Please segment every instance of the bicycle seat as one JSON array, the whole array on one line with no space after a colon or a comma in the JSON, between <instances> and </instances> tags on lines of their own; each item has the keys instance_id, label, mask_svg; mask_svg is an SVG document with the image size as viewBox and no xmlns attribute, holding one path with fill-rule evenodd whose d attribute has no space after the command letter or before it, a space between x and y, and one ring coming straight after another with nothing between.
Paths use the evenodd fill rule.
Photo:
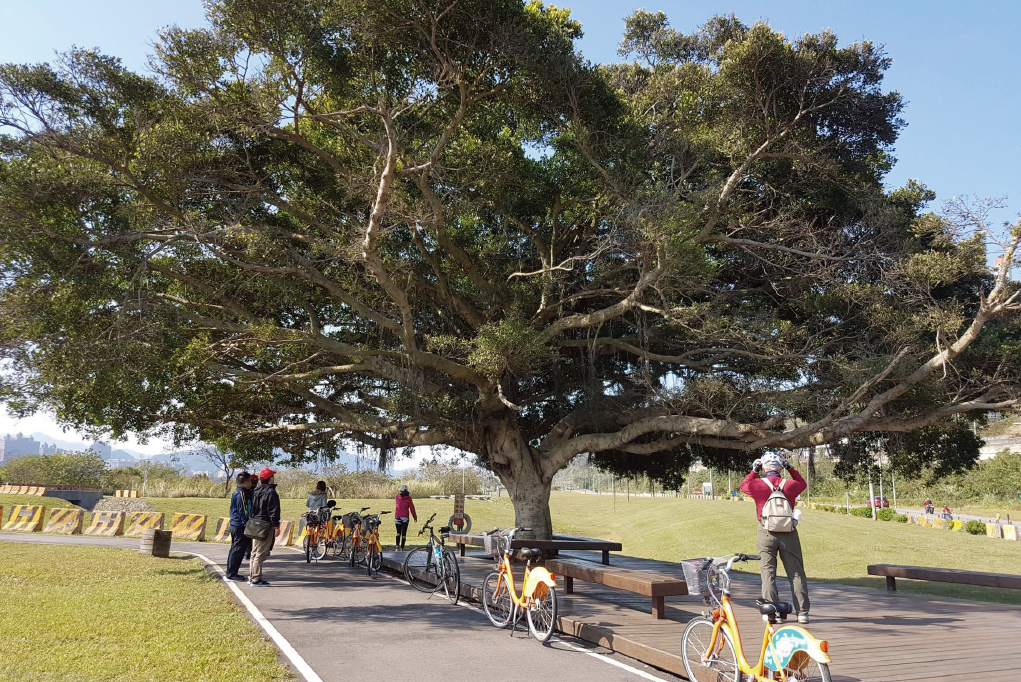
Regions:
<instances>
[{"instance_id":1,"label":"bicycle seat","mask_svg":"<svg viewBox=\"0 0 1021 682\"><path fill-rule=\"evenodd\" d=\"M523 549L519 551L519 555L521 559L531 559L538 558L542 556L542 550L536 549Z\"/></svg>"},{"instance_id":2,"label":"bicycle seat","mask_svg":"<svg viewBox=\"0 0 1021 682\"><path fill-rule=\"evenodd\" d=\"M449 533L451 529L450 528L449 526L444 526L439 529L440 534L445 533Z\"/></svg>"},{"instance_id":3,"label":"bicycle seat","mask_svg":"<svg viewBox=\"0 0 1021 682\"><path fill-rule=\"evenodd\" d=\"M786 619L793 609L790 603L778 603L770 602L759 599L755 601L762 615L769 616L771 620L780 619Z\"/></svg>"}]
</instances>

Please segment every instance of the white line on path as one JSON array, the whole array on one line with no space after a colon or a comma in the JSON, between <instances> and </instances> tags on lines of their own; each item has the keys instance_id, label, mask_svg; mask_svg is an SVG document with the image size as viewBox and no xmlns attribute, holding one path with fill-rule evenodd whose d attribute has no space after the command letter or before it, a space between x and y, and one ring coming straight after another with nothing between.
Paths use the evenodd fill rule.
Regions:
<instances>
[{"instance_id":1,"label":"white line on path","mask_svg":"<svg viewBox=\"0 0 1021 682\"><path fill-rule=\"evenodd\" d=\"M256 621L277 645L288 659L301 674L307 682L324 682L287 640L268 620L238 586L231 581L225 581L227 585ZM185 554L199 558L214 569L222 578L225 573L219 565L201 554L190 552L179 552L175 549L175 553Z\"/></svg>"}]
</instances>

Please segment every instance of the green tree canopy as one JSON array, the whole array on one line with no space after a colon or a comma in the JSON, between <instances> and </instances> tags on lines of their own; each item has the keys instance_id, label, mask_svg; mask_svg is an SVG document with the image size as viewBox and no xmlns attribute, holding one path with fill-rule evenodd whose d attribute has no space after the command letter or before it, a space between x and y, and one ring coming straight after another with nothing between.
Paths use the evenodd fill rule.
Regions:
<instances>
[{"instance_id":1,"label":"green tree canopy","mask_svg":"<svg viewBox=\"0 0 1021 682\"><path fill-rule=\"evenodd\" d=\"M925 212L933 194L917 182L891 193L882 188L901 121L902 98L881 88L888 57L869 41L843 46L828 32L791 40L766 26L721 16L691 35L672 30L663 15L639 11L626 22L622 53L636 61L610 66L589 64L574 49L582 30L565 9L517 0L214 0L206 30L167 29L156 46L155 76L130 73L114 58L75 49L57 63L0 68L3 138L0 144L0 250L7 275L1 289L5 399L15 412L50 407L69 425L202 439L254 460L280 447L296 460L331 456L344 441L368 444L388 457L397 448L445 444L472 453L503 480L514 500L519 523L549 534L548 498L552 476L578 454L591 453L607 466L647 466L673 477L693 460L745 462L764 449L836 442L856 433L903 433L952 421L960 413L1011 406L1018 397L1016 287L1008 278L1018 231L1004 243L1006 264L995 277L985 266L983 215L962 207L950 217Z\"/></svg>"}]
</instances>

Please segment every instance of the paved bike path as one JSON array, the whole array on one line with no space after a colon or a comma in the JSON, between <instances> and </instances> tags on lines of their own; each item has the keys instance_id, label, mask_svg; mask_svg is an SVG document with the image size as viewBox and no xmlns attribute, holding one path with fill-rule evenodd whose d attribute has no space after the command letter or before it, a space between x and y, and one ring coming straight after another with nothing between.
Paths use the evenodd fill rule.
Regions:
<instances>
[{"instance_id":1,"label":"paved bike path","mask_svg":"<svg viewBox=\"0 0 1021 682\"><path fill-rule=\"evenodd\" d=\"M264 567L264 578L272 583L267 589L237 583L245 594L325 682L376 682L397 676L423 682L438 682L495 677L512 680L554 680L558 682L632 682L643 679L678 679L616 654L604 659L587 653L606 652L578 639L554 640L544 647L520 631L512 637L509 630L495 630L482 612L472 607L452 606L440 595L430 597L387 575L366 576L363 569L353 569L333 559L307 565L303 554L288 548L276 548ZM111 546L132 549L139 547L135 539L70 536L0 534L0 541ZM172 550L202 554L222 567L227 559L227 544L174 542ZM633 670L618 667L608 661L633 666Z\"/></svg>"}]
</instances>

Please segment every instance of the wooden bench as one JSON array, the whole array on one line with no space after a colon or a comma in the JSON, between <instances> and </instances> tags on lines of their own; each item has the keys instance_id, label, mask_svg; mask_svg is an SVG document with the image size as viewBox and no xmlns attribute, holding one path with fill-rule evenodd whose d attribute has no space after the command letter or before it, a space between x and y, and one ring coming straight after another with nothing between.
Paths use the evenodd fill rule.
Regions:
<instances>
[{"instance_id":1,"label":"wooden bench","mask_svg":"<svg viewBox=\"0 0 1021 682\"><path fill-rule=\"evenodd\" d=\"M530 548L555 551L588 550L600 551L602 555L602 562L605 566L610 564L610 551L622 551L622 543L572 536L554 535L552 540L542 540L514 538L511 549L519 549ZM484 536L480 534L464 534L450 533L448 541L457 545L461 556L465 556L466 545L484 546Z\"/></svg>"},{"instance_id":2,"label":"wooden bench","mask_svg":"<svg viewBox=\"0 0 1021 682\"><path fill-rule=\"evenodd\" d=\"M573 592L573 580L577 579L651 597L652 601L652 615L659 620L665 617L665 596L683 596L688 594L686 582L681 579L645 571L617 568L606 568L591 562L551 559L545 561L545 566L556 575L565 579L565 592L569 594Z\"/></svg>"},{"instance_id":3,"label":"wooden bench","mask_svg":"<svg viewBox=\"0 0 1021 682\"><path fill-rule=\"evenodd\" d=\"M994 573L952 569L879 564L866 566L868 575L885 576L888 591L896 591L896 578L930 581L1010 589L1021 589L1021 575Z\"/></svg>"}]
</instances>

